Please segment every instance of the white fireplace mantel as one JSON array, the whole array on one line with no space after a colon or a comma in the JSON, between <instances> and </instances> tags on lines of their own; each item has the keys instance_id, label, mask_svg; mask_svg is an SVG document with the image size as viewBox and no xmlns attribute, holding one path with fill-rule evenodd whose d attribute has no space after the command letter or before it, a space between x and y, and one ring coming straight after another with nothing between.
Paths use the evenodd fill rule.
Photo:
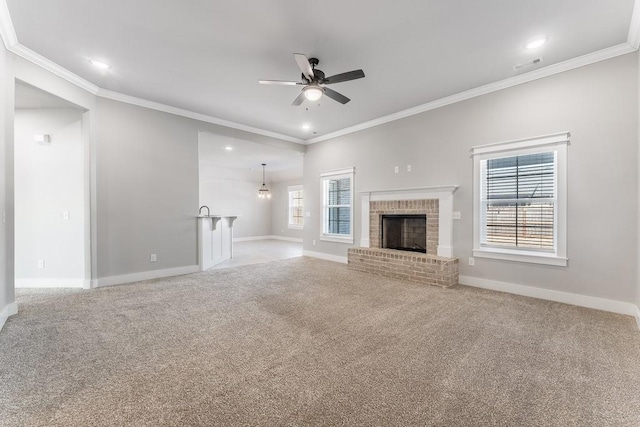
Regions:
<instances>
[{"instance_id":1,"label":"white fireplace mantel","mask_svg":"<svg viewBox=\"0 0 640 427\"><path fill-rule=\"evenodd\" d=\"M362 201L361 210L361 247L370 247L369 231L370 225L370 201L408 200L439 199L439 233L438 240L437 255L443 257L453 257L453 248L452 244L453 236L453 195L459 187L458 185L451 185L449 186L426 187L402 189L364 191L360 192Z\"/></svg>"}]
</instances>

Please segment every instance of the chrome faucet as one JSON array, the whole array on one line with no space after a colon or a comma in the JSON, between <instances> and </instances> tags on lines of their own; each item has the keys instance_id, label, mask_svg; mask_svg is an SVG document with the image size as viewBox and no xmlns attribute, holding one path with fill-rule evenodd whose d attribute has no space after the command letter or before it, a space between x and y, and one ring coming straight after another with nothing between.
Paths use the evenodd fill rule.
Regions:
<instances>
[{"instance_id":1,"label":"chrome faucet","mask_svg":"<svg viewBox=\"0 0 640 427\"><path fill-rule=\"evenodd\" d=\"M205 208L207 209L207 216L211 216L210 214L210 210L208 206L204 205L200 207L199 211L199 215L202 215L202 209Z\"/></svg>"}]
</instances>

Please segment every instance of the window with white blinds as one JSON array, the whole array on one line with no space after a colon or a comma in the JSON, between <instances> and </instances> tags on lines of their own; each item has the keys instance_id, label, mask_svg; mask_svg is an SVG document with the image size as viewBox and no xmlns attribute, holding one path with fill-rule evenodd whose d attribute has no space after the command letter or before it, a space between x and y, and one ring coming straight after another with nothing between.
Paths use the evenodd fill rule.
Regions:
<instances>
[{"instance_id":1,"label":"window with white blinds","mask_svg":"<svg viewBox=\"0 0 640 427\"><path fill-rule=\"evenodd\" d=\"M353 169L335 171L322 173L321 176L323 199L323 219L321 240L335 241L353 243L353 226L352 222L353 214Z\"/></svg>"},{"instance_id":2,"label":"window with white blinds","mask_svg":"<svg viewBox=\"0 0 640 427\"><path fill-rule=\"evenodd\" d=\"M288 188L289 199L288 218L288 228L293 229L302 229L304 225L304 194L302 186L292 186Z\"/></svg>"},{"instance_id":3,"label":"window with white blinds","mask_svg":"<svg viewBox=\"0 0 640 427\"><path fill-rule=\"evenodd\" d=\"M476 147L472 149L474 160L474 256L563 266L567 266L566 247L566 164L569 133L554 135Z\"/></svg>"},{"instance_id":4,"label":"window with white blinds","mask_svg":"<svg viewBox=\"0 0 640 427\"><path fill-rule=\"evenodd\" d=\"M482 211L483 245L526 248L552 251L555 246L555 223L556 155L553 151L525 155L488 159L482 161L483 176L482 195Z\"/></svg>"}]
</instances>

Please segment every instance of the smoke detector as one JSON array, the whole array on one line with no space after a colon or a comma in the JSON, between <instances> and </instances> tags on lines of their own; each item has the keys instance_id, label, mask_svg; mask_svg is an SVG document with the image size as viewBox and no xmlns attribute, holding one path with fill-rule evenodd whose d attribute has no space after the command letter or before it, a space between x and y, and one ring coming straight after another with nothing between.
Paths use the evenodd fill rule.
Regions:
<instances>
[{"instance_id":1,"label":"smoke detector","mask_svg":"<svg viewBox=\"0 0 640 427\"><path fill-rule=\"evenodd\" d=\"M543 61L543 57L538 57L528 62L520 64L514 65L513 68L514 70L518 71L522 69L530 67L540 63Z\"/></svg>"}]
</instances>

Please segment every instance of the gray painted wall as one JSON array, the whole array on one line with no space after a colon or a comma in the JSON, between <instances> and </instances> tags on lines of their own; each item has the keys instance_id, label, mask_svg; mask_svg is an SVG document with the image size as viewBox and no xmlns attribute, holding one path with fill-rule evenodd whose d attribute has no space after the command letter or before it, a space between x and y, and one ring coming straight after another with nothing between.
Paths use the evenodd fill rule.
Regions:
<instances>
[{"instance_id":1,"label":"gray painted wall","mask_svg":"<svg viewBox=\"0 0 640 427\"><path fill-rule=\"evenodd\" d=\"M197 265L196 217L199 209L198 172L198 132L203 131L304 152L304 146L123 103L102 98L97 98L97 114L93 121L96 129L97 217L97 251L98 277L106 277L153 270ZM158 261L152 264L149 260L150 253L157 253Z\"/></svg>"},{"instance_id":2,"label":"gray painted wall","mask_svg":"<svg viewBox=\"0 0 640 427\"><path fill-rule=\"evenodd\" d=\"M298 179L300 180L277 182L271 184L270 190L272 191L271 208L271 234L277 236L299 239L303 239L303 230L291 229L288 228L288 186L302 185L302 179Z\"/></svg>"},{"instance_id":3,"label":"gray painted wall","mask_svg":"<svg viewBox=\"0 0 640 427\"><path fill-rule=\"evenodd\" d=\"M306 148L301 145L94 96L69 82L13 54L7 54L15 63L14 70L3 66L0 71L6 72L7 96L1 100L11 104L6 113L11 117L6 123L13 123L13 97L14 77L71 102L89 111L86 121L91 150L87 152L87 174L91 164L91 187L84 190L91 192L91 238L92 278L100 278L196 264L196 217L198 210L198 173L197 148L198 130L228 137L303 152ZM13 263L13 243L9 242L7 258L12 269ZM13 269L6 274L11 277L10 301L13 300ZM149 263L149 254L158 253L158 263ZM11 135L6 141L13 141L13 126L4 127ZM7 179L13 179L13 170L7 169ZM7 184L12 190L13 182ZM13 143L7 148L12 151Z\"/></svg>"},{"instance_id":4,"label":"gray painted wall","mask_svg":"<svg viewBox=\"0 0 640 427\"><path fill-rule=\"evenodd\" d=\"M151 270L197 265L196 240L196 217L198 210L197 131L189 122L179 117L109 100L98 98L96 130L97 139L97 213L98 277L107 277ZM157 254L157 262L150 263L151 253Z\"/></svg>"},{"instance_id":5,"label":"gray painted wall","mask_svg":"<svg viewBox=\"0 0 640 427\"><path fill-rule=\"evenodd\" d=\"M465 260L471 253L471 146L568 130L573 134L569 155L569 268L556 268L476 259L476 267L460 266L465 275L627 301L640 300L640 284L636 276L638 224L638 54L630 54L415 116L310 146L305 161L306 210L312 213L304 229L305 249L345 256L346 245L319 242L313 247L312 243L319 235L319 193L318 174L323 170L356 166L356 190L451 184L462 185L455 198L455 207L464 217L454 225L455 254ZM304 151L303 146L99 98L6 51L0 46L0 163L6 166L0 177L0 209L7 211L7 224L0 227L0 310L13 301L13 76L91 110L92 210L93 277L103 277L195 263L195 220L186 218L197 215L197 187L190 187L197 179L197 130L201 130ZM413 165L413 172L394 175L393 166ZM148 251L156 249L160 260L155 266L148 263ZM593 209L593 195L606 198L609 205L602 204ZM182 233L175 246L168 237Z\"/></svg>"},{"instance_id":6,"label":"gray painted wall","mask_svg":"<svg viewBox=\"0 0 640 427\"><path fill-rule=\"evenodd\" d=\"M15 301L14 290L13 245L13 133L14 97L13 58L6 50L4 46L0 44L0 165L2 165L2 173L0 173L0 219L5 213L7 222L0 221L0 312L4 311L7 306Z\"/></svg>"},{"instance_id":7,"label":"gray painted wall","mask_svg":"<svg viewBox=\"0 0 640 427\"><path fill-rule=\"evenodd\" d=\"M356 166L355 191L458 184L459 188L454 199L454 210L461 211L462 219L454 222L454 254L461 259L460 271L462 275L629 302L636 301L636 265L638 258L638 54L634 53L531 82L358 132L308 146L304 160L304 179L307 207L311 214L304 231L305 250L345 256L349 245L320 241L320 196L319 175L321 171ZM472 146L549 134L569 130L573 136L568 155L568 243L569 267L563 268L476 258L474 268L466 264L472 249L472 164L469 151ZM355 245L360 239L360 205L356 194L355 215ZM400 166L400 174L393 173L394 166ZM412 164L412 173L405 172L408 164Z\"/></svg>"},{"instance_id":8,"label":"gray painted wall","mask_svg":"<svg viewBox=\"0 0 640 427\"><path fill-rule=\"evenodd\" d=\"M15 274L17 282L32 283L36 279L72 280L81 284L84 278L84 225L82 111L74 109L28 109L15 112L15 245ZM52 139L50 144L35 143L33 137L37 134L49 134ZM38 259L45 260L44 269L38 268ZM62 212L69 212L69 217L65 219Z\"/></svg>"}]
</instances>

